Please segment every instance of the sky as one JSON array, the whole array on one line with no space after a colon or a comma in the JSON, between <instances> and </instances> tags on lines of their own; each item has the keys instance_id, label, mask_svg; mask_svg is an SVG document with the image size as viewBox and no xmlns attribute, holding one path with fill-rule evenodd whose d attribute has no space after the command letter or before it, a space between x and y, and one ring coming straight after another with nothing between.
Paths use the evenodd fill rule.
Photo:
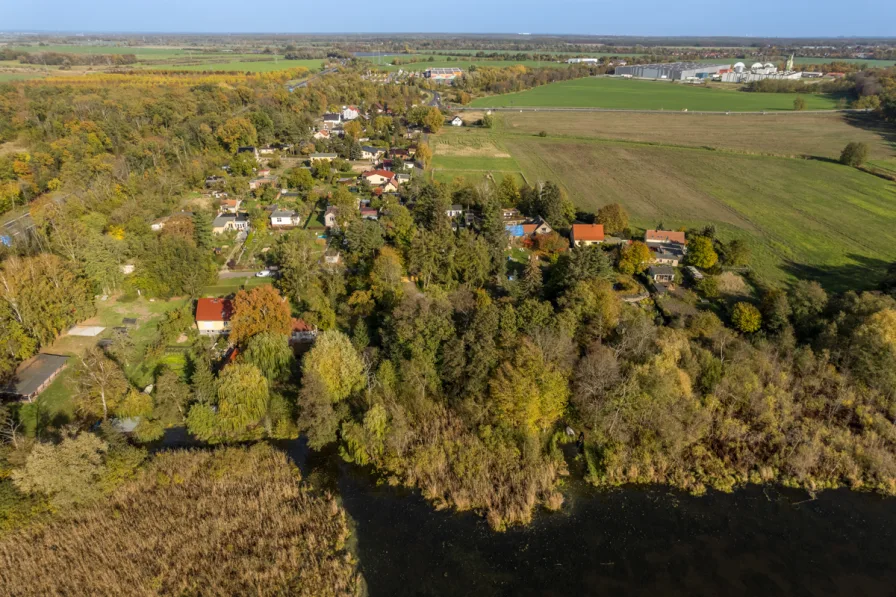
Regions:
<instances>
[{"instance_id":1,"label":"sky","mask_svg":"<svg viewBox=\"0 0 896 597\"><path fill-rule=\"evenodd\" d=\"M829 0L815 0L811 3L775 0L739 1L723 0L640 0L628 3L611 0L458 0L440 4L430 0L377 3L366 0L342 0L331 2L300 0L265 0L258 2L235 0L0 0L0 31L227 33L311 33L360 32L367 33L412 32L593 34L598 35L830 37L845 36L896 36L896 3L892 0L856 0L846 3Z\"/></svg>"}]
</instances>

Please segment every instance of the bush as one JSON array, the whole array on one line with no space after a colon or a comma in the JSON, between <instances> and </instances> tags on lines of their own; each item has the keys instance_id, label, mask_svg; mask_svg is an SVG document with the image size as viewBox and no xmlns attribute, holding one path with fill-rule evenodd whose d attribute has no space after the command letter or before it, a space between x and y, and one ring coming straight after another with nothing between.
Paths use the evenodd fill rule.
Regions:
<instances>
[{"instance_id":1,"label":"bush","mask_svg":"<svg viewBox=\"0 0 896 597\"><path fill-rule=\"evenodd\" d=\"M547 137L547 132L543 130L538 133L539 138L540 137Z\"/></svg>"},{"instance_id":2,"label":"bush","mask_svg":"<svg viewBox=\"0 0 896 597\"><path fill-rule=\"evenodd\" d=\"M746 333L752 333L760 329L762 321L760 312L756 307L749 303L744 302L740 302L734 305L731 318L732 324L740 331Z\"/></svg>"},{"instance_id":3,"label":"bush","mask_svg":"<svg viewBox=\"0 0 896 597\"><path fill-rule=\"evenodd\" d=\"M867 144L860 142L850 142L845 147L841 153L840 162L845 165L856 167L861 166L867 159L869 151Z\"/></svg>"}]
</instances>

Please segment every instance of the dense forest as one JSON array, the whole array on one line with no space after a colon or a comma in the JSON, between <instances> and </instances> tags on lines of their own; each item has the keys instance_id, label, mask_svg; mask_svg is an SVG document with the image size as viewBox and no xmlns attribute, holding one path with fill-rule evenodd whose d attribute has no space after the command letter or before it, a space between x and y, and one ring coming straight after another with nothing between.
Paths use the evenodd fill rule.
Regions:
<instances>
[{"instance_id":1,"label":"dense forest","mask_svg":"<svg viewBox=\"0 0 896 597\"><path fill-rule=\"evenodd\" d=\"M672 313L650 299L635 304L625 301L649 263L642 243L570 248L564 236L576 218L595 219L621 238L632 237L624 210L612 205L595 215L579 214L559 186L547 180L519 190L511 179L480 185L443 185L416 176L395 198L358 190L383 215L377 220L361 219L355 195L342 186L328 194L339 221L328 242L343 255L338 266L322 260L315 234L299 229L280 235L267 258L281 273L273 285L235 293L229 342L239 350L222 362L222 349L192 332L192 307L169 312L159 325L158 340L139 355L124 341L86 352L75 367L73 397L82 430L112 417L140 419L132 441L152 443L171 426L185 425L196 439L211 445L305 435L313 449L335 444L345 460L373 467L386 482L417 487L437 505L480 511L496 529L529 521L537 507L560 508L559 478L568 473L565 445L583 433L580 457L593 484L664 483L697 493L752 483L776 482L813 489L844 486L896 494L896 280L877 291L828 295L817 283L802 281L785 288L757 287L757 298L728 302L718 296L717 277L725 267L742 267L750 260L741 244L716 238L714 229L688 230L688 262L704 271L707 278L685 297L694 309ZM4 210L28 210L36 226L30 241L4 248L0 268L0 345L3 374L94 310L93 296L195 297L217 274L208 238L210 214L198 211L179 225L153 233L149 222L176 209L182 197L229 164L233 189L244 183L237 146L278 142L317 148L311 136L319 114L346 104L390 106L393 121L381 120L380 142L390 143L400 117L421 118L419 88L403 85L373 85L348 68L289 93L282 73L233 78L175 74L111 75L73 82L47 81L0 86L0 139L14 149L0 157ZM42 509L98 500L104 474L97 472L78 488L43 479L47 451L68 446L62 429L25 440L17 430L15 408L3 411L3 500L25 520ZM182 333L193 339L183 375L162 366L153 373L154 393L140 392L123 366L161 348ZM526 263L510 261L502 210L513 206L559 231L532 242ZM296 317L320 331L314 345L298 360L287 343ZM95 446L62 462L75 468L108 450ZM452 204L477 214L469 227L448 216ZM322 199L295 174L300 203ZM135 275L123 277L118 265L135 262ZM78 542L77 517L64 531ZM316 165L312 176L322 181L330 171ZM97 516L86 511L85 526Z\"/></svg>"}]
</instances>

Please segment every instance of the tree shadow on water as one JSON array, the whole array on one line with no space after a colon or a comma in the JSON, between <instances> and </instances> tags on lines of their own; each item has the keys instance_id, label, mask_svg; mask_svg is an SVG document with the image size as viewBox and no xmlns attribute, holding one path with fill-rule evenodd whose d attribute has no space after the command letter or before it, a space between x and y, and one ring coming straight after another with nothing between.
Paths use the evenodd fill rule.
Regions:
<instances>
[{"instance_id":1,"label":"tree shadow on water","mask_svg":"<svg viewBox=\"0 0 896 597\"><path fill-rule=\"evenodd\" d=\"M788 260L780 267L784 272L798 279L818 281L826 290L840 292L851 290L859 291L876 289L883 278L891 262L876 258L852 253L846 255L849 263L838 265L814 265L799 263Z\"/></svg>"}]
</instances>

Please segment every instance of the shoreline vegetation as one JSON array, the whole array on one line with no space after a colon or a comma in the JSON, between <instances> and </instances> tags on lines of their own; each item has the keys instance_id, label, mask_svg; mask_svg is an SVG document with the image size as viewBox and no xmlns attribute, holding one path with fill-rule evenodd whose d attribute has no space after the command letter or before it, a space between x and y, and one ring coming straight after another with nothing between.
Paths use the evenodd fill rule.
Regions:
<instances>
[{"instance_id":1,"label":"shoreline vegetation","mask_svg":"<svg viewBox=\"0 0 896 597\"><path fill-rule=\"evenodd\" d=\"M333 71L286 89L305 69L249 74L145 71L0 84L0 211L27 217L30 227L0 247L0 382L13 380L19 364L41 351L69 355L69 365L52 386L53 408L40 399L0 407L0 492L3 559L16 559L15 540L26 543L28 565L7 573L14 585L72 592L78 584L113 593L120 582L166 593L192 593L203 583L222 592L258 592L266 582L285 592L356 594L362 582L346 545L348 522L332 497L305 490L292 465L262 442L306 437L312 450L335 449L344 460L373 468L385 483L418 488L435 507L477 512L497 531L530 522L537 509L561 509L570 443L579 440L587 480L594 485L664 484L697 494L763 482L816 490L841 486L896 496L896 267L881 222L893 214L881 198L893 187L859 169L865 159L891 160L891 148L866 143L891 116L893 76L874 74L879 125L836 155L830 140L825 161L738 155L731 152L559 139L544 131L506 135L509 151L485 138L484 128L512 126L513 118L485 120L481 128L446 126L449 115L426 102L427 81L385 80L364 64L349 60ZM522 88L559 75L513 67L480 71L451 93ZM145 449L181 426L214 451L161 453L148 460ZM660 267L643 229L673 236L676 267ZM830 260L832 228L863 251L840 263ZM482 166L489 178L432 180L438 165L460 172ZM44 557L74 571L69 578L38 578ZM363 155L389 155L393 169L415 162L404 181ZM101 337L73 337L65 331L84 321L107 328ZM861 192L825 194L823 171ZM669 184L655 184L656 162L675 159ZM342 126L343 136L321 128L338 114L359 115ZM122 575L88 570L107 552ZM249 554L243 559L221 542L203 543L224 533ZM452 156L440 151L448 135L465 136ZM740 97L791 101L786 94L737 93ZM182 525L195 539L176 545L171 538ZM625 166L603 170L593 150ZM199 333L202 325L229 327L227 336ZM244 240L221 221L250 227ZM782 276L760 276L773 258ZM684 89L710 98L735 92ZM594 168L560 161L593 159ZM86 549L93 560L73 560Z\"/></svg>"}]
</instances>

